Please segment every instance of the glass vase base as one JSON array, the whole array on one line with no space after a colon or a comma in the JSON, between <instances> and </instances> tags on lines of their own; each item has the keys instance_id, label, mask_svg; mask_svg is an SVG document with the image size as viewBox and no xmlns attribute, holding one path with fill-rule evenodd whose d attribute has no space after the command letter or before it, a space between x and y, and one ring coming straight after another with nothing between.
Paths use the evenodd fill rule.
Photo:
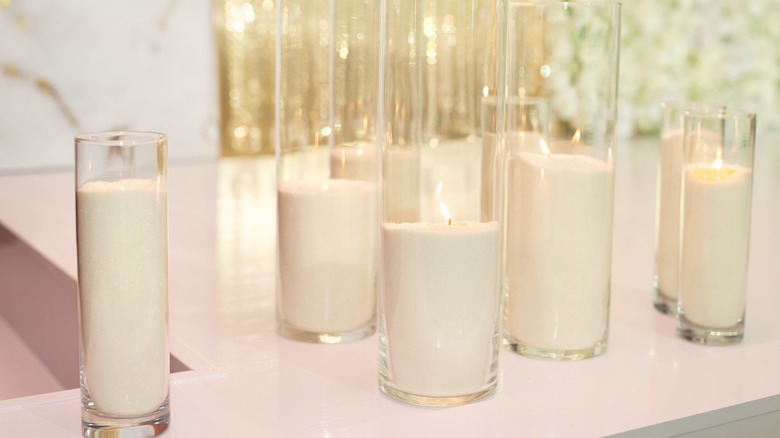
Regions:
<instances>
[{"instance_id":1,"label":"glass vase base","mask_svg":"<svg viewBox=\"0 0 780 438\"><path fill-rule=\"evenodd\" d=\"M741 322L734 326L723 328L710 328L701 326L690 321L683 315L678 315L677 336L691 342L711 346L719 346L735 344L742 341L744 334L744 322Z\"/></svg>"},{"instance_id":2,"label":"glass vase base","mask_svg":"<svg viewBox=\"0 0 780 438\"><path fill-rule=\"evenodd\" d=\"M343 332L312 332L299 329L291 326L282 321L277 321L277 333L282 336L289 339L302 342L326 344L335 344L353 342L361 340L373 335L376 331L376 324L373 322L355 330Z\"/></svg>"},{"instance_id":3,"label":"glass vase base","mask_svg":"<svg viewBox=\"0 0 780 438\"><path fill-rule=\"evenodd\" d=\"M425 407L451 407L460 406L480 401L490 397L494 394L497 386L495 381L484 389L477 392L463 395L451 396L428 396L409 393L394 387L383 381L380 376L379 387L382 392L389 397L397 401L407 404Z\"/></svg>"},{"instance_id":4,"label":"glass vase base","mask_svg":"<svg viewBox=\"0 0 780 438\"><path fill-rule=\"evenodd\" d=\"M661 290L660 285L656 277L653 282L654 292L654 305L655 309L664 314L672 316L677 316L677 302L676 298L670 298L664 295Z\"/></svg>"},{"instance_id":5,"label":"glass vase base","mask_svg":"<svg viewBox=\"0 0 780 438\"><path fill-rule=\"evenodd\" d=\"M84 437L91 438L144 438L155 437L160 435L167 430L170 420L170 411L166 400L165 405L150 415L138 417L120 417L108 416L97 413L89 409L82 409L82 433Z\"/></svg>"},{"instance_id":6,"label":"glass vase base","mask_svg":"<svg viewBox=\"0 0 780 438\"><path fill-rule=\"evenodd\" d=\"M606 341L601 341L592 347L583 349L550 349L528 346L523 344L509 335L505 335L502 341L504 347L508 350L523 356L541 359L563 361L576 361L596 357L601 355L606 352L608 345Z\"/></svg>"}]
</instances>

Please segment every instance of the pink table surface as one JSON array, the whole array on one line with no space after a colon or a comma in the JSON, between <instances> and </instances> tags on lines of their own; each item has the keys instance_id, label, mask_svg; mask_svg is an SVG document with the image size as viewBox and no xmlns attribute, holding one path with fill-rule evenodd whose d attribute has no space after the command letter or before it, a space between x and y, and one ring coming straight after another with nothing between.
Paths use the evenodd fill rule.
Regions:
<instances>
[{"instance_id":1,"label":"pink table surface","mask_svg":"<svg viewBox=\"0 0 780 438\"><path fill-rule=\"evenodd\" d=\"M169 166L171 352L192 370L173 374L171 390L172 422L167 437L258 436L310 437L419 436L604 436L780 394L780 285L780 154L758 151L755 178L746 337L740 345L714 348L691 344L676 338L674 320L653 310L651 289L657 139L631 140L619 144L616 183L610 345L606 355L585 361L561 363L530 359L501 350L498 388L496 395L485 401L457 408L431 409L407 406L384 397L377 388L377 336L356 343L331 346L298 343L281 338L274 331L275 178L273 157L249 160L231 159ZM72 278L76 276L73 176L70 172L0 176L0 221ZM0 401L0 436L79 437L79 391L71 389ZM0 387L14 376L0 375Z\"/></svg>"}]
</instances>

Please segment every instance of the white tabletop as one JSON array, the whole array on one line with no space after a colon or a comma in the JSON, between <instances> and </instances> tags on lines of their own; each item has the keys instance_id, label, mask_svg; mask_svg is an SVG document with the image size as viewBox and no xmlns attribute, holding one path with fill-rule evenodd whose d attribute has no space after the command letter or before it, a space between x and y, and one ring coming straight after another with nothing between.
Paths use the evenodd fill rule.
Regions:
<instances>
[{"instance_id":1,"label":"white tabletop","mask_svg":"<svg viewBox=\"0 0 780 438\"><path fill-rule=\"evenodd\" d=\"M172 353L192 370L172 374L171 394L172 418L167 437L258 436L310 437L425 436L604 436L780 394L780 281L780 153L758 151L756 166L745 339L738 345L717 348L691 344L676 337L674 320L653 310L651 289L657 138L619 144L616 179L613 266L609 348L603 356L578 362L561 363L525 358L504 350L500 351L499 388L491 399L462 407L441 409L412 407L387 399L377 388L377 336L344 346L305 344L281 338L274 332L274 300L275 182L273 157L171 165L169 171L170 221L170 319ZM73 278L76 274L73 174L57 173L0 176L0 222ZM66 437L80 434L79 390L69 389L0 401L0 435ZM14 376L0 374L0 391ZM12 360L0 352L0 362ZM0 332L5 328L0 311Z\"/></svg>"}]
</instances>

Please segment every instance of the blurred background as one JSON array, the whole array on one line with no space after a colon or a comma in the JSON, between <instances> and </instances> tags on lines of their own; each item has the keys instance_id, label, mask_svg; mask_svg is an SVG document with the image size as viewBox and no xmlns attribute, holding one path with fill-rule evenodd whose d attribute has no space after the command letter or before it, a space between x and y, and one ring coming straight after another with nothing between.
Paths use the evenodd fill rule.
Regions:
<instances>
[{"instance_id":1,"label":"blurred background","mask_svg":"<svg viewBox=\"0 0 780 438\"><path fill-rule=\"evenodd\" d=\"M172 163L221 156L274 154L274 80L275 4L274 0L137 0L133 2L0 0L0 172L32 171L67 168L73 164L73 136L80 132L120 129L161 131L169 135L169 155ZM622 138L657 135L661 100L691 100L723 101L733 107L757 112L758 125L757 152L780 131L780 34L780 10L773 0L624 0L623 5L619 97L619 131Z\"/></svg>"}]
</instances>

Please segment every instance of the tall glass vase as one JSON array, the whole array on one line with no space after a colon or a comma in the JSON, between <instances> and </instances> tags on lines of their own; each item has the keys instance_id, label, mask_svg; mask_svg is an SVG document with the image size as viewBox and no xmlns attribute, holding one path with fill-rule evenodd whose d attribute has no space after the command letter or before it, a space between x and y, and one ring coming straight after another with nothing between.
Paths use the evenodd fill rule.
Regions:
<instances>
[{"instance_id":1,"label":"tall glass vase","mask_svg":"<svg viewBox=\"0 0 780 438\"><path fill-rule=\"evenodd\" d=\"M170 417L169 396L168 293L168 233L167 138L162 133L115 131L76 135L76 202L79 303L82 418L82 430L85 436L157 436L167 429Z\"/></svg>"},{"instance_id":2,"label":"tall glass vase","mask_svg":"<svg viewBox=\"0 0 780 438\"><path fill-rule=\"evenodd\" d=\"M708 345L724 345L740 342L744 335L751 209L756 118L754 113L735 110L708 112L687 111L684 116L684 156L681 172L680 236L677 331L679 336L690 341Z\"/></svg>"},{"instance_id":3,"label":"tall glass vase","mask_svg":"<svg viewBox=\"0 0 780 438\"><path fill-rule=\"evenodd\" d=\"M497 381L498 323L500 291L500 222L492 207L495 161L498 154L496 120L502 120L501 108L495 104L498 91L497 46L500 22L495 1L448 1L404 0L387 2L383 53L384 130L383 170L382 273L379 386L386 395L406 403L425 406L455 406L483 399L494 393ZM489 114L480 114L487 105Z\"/></svg>"},{"instance_id":4,"label":"tall glass vase","mask_svg":"<svg viewBox=\"0 0 780 438\"><path fill-rule=\"evenodd\" d=\"M503 343L510 350L524 355L561 360L575 360L603 354L607 347L610 292L616 108L620 22L620 4L605 2L510 2L507 7L506 58L506 102L525 102L507 105L507 152L505 161L506 181L505 273L507 286L504 314ZM544 114L531 110L531 101L542 102L550 111L534 124L526 123L527 114Z\"/></svg>"},{"instance_id":5,"label":"tall glass vase","mask_svg":"<svg viewBox=\"0 0 780 438\"><path fill-rule=\"evenodd\" d=\"M277 289L277 330L284 337L307 342L336 343L361 339L375 332L379 240L378 223L380 207L379 174L380 166L377 130L379 64L379 6L370 0L329 1L301 0L282 0L277 8L277 182L278 192Z\"/></svg>"}]
</instances>

